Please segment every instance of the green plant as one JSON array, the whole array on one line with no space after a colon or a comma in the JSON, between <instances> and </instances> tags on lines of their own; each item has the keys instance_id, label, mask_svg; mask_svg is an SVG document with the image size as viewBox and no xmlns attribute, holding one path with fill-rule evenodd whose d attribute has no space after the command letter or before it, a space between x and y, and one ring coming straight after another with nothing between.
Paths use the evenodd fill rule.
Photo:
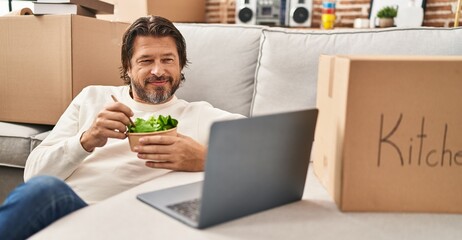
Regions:
<instances>
[{"instance_id":1,"label":"green plant","mask_svg":"<svg viewBox=\"0 0 462 240\"><path fill-rule=\"evenodd\" d=\"M386 6L384 7L378 11L377 16L379 18L393 18L397 16L397 8L389 6Z\"/></svg>"}]
</instances>

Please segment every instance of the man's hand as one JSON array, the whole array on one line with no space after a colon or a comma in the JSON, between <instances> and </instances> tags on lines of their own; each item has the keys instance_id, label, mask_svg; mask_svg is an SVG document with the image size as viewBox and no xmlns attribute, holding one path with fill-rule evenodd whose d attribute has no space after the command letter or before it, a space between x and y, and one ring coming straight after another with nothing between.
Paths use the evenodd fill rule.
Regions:
<instances>
[{"instance_id":1,"label":"man's hand","mask_svg":"<svg viewBox=\"0 0 462 240\"><path fill-rule=\"evenodd\" d=\"M91 152L97 147L101 147L106 144L108 138L113 138L122 139L126 138L125 131L126 133L126 126L130 124L129 117L133 116L133 113L129 107L119 102L109 104L100 112L90 128L82 134L80 141L82 146L86 151Z\"/></svg>"},{"instance_id":2,"label":"man's hand","mask_svg":"<svg viewBox=\"0 0 462 240\"><path fill-rule=\"evenodd\" d=\"M153 168L161 168L179 171L203 171L205 162L206 148L188 136L179 134L176 136L160 135L144 137L140 139L140 145L134 148L137 153L140 159L146 160L146 166Z\"/></svg>"}]
</instances>

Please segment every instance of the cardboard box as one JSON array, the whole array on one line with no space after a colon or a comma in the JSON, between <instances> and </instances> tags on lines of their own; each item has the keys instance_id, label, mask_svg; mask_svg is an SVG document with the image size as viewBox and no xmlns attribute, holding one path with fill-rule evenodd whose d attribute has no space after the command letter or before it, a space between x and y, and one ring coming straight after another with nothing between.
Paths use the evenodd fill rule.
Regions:
<instances>
[{"instance_id":1,"label":"cardboard box","mask_svg":"<svg viewBox=\"0 0 462 240\"><path fill-rule=\"evenodd\" d=\"M147 2L148 14L153 15L157 15L162 16L174 22L205 22L205 0L171 0L167 1L163 0L148 0Z\"/></svg>"},{"instance_id":2,"label":"cardboard box","mask_svg":"<svg viewBox=\"0 0 462 240\"><path fill-rule=\"evenodd\" d=\"M124 0L103 0L103 1L114 4L115 8L113 15L98 15L97 18L115 21L132 22L140 17L150 15L158 15L166 18L173 22L205 23L206 17L206 0L132 0L128 1Z\"/></svg>"},{"instance_id":3,"label":"cardboard box","mask_svg":"<svg viewBox=\"0 0 462 240\"><path fill-rule=\"evenodd\" d=\"M120 56L120 51L123 32L128 27L128 23L121 23L109 22L92 18L72 15L49 15L47 16L22 16L0 17L0 28L3 32L0 36L0 87L0 121L46 124L55 124L70 102L86 85L122 85L123 81L119 78Z\"/></svg>"},{"instance_id":4,"label":"cardboard box","mask_svg":"<svg viewBox=\"0 0 462 240\"><path fill-rule=\"evenodd\" d=\"M321 56L318 81L317 104L320 111L313 150L314 171L342 211L407 212L431 212L462 213L462 137L462 99L461 95L462 83L462 57L348 56Z\"/></svg>"}]
</instances>

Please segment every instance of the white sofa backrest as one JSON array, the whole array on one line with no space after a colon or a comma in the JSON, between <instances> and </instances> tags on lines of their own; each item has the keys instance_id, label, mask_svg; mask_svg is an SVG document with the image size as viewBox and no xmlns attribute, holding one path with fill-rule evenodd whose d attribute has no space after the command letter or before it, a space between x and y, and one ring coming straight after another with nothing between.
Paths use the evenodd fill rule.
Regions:
<instances>
[{"instance_id":1,"label":"white sofa backrest","mask_svg":"<svg viewBox=\"0 0 462 240\"><path fill-rule=\"evenodd\" d=\"M238 113L249 116L254 88L255 71L257 63L261 32L262 27L258 26L247 26L212 24L175 24L186 40L188 56L190 63L189 67L185 68L184 72L186 80L183 85L177 92L178 97L190 101L205 101L209 102L214 106L231 112Z\"/></svg>"},{"instance_id":2,"label":"white sofa backrest","mask_svg":"<svg viewBox=\"0 0 462 240\"><path fill-rule=\"evenodd\" d=\"M338 30L330 31L308 30L299 30L276 28L264 28L262 32L259 61L257 67L255 89L251 112L252 116L298 109L316 107L316 90L318 70L318 61L321 54L333 55L337 54L392 55L462 55L462 28L421 28L407 29L393 28L378 30Z\"/></svg>"}]
</instances>

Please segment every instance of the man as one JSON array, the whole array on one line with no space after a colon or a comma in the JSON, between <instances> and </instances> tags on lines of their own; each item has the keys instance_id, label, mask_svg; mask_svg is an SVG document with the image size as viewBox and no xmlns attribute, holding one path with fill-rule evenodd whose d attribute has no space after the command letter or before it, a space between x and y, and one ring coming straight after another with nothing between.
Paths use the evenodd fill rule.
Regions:
<instances>
[{"instance_id":1,"label":"man","mask_svg":"<svg viewBox=\"0 0 462 240\"><path fill-rule=\"evenodd\" d=\"M164 18L151 16L140 18L132 24L123 36L121 77L128 86L114 87L93 86L85 88L72 102L47 138L30 155L27 161L24 174L26 183L14 190L0 209L0 239L9 239L13 237L26 238L63 216L87 205L98 202L146 181L161 177L171 171L202 171L204 167L209 128L213 121L242 118L242 115L233 114L214 108L206 102L197 102L191 103L178 99L174 94L184 79L182 69L187 65L186 48L184 38L171 22ZM131 152L125 133L130 122L129 118L146 118L158 114L169 115L178 120L178 136L155 136L140 138L140 145L135 148L135 152ZM19 230L6 235L5 231L15 230ZM33 177L38 175L46 175L54 177ZM111 95L115 96L118 102L112 101Z\"/></svg>"}]
</instances>

